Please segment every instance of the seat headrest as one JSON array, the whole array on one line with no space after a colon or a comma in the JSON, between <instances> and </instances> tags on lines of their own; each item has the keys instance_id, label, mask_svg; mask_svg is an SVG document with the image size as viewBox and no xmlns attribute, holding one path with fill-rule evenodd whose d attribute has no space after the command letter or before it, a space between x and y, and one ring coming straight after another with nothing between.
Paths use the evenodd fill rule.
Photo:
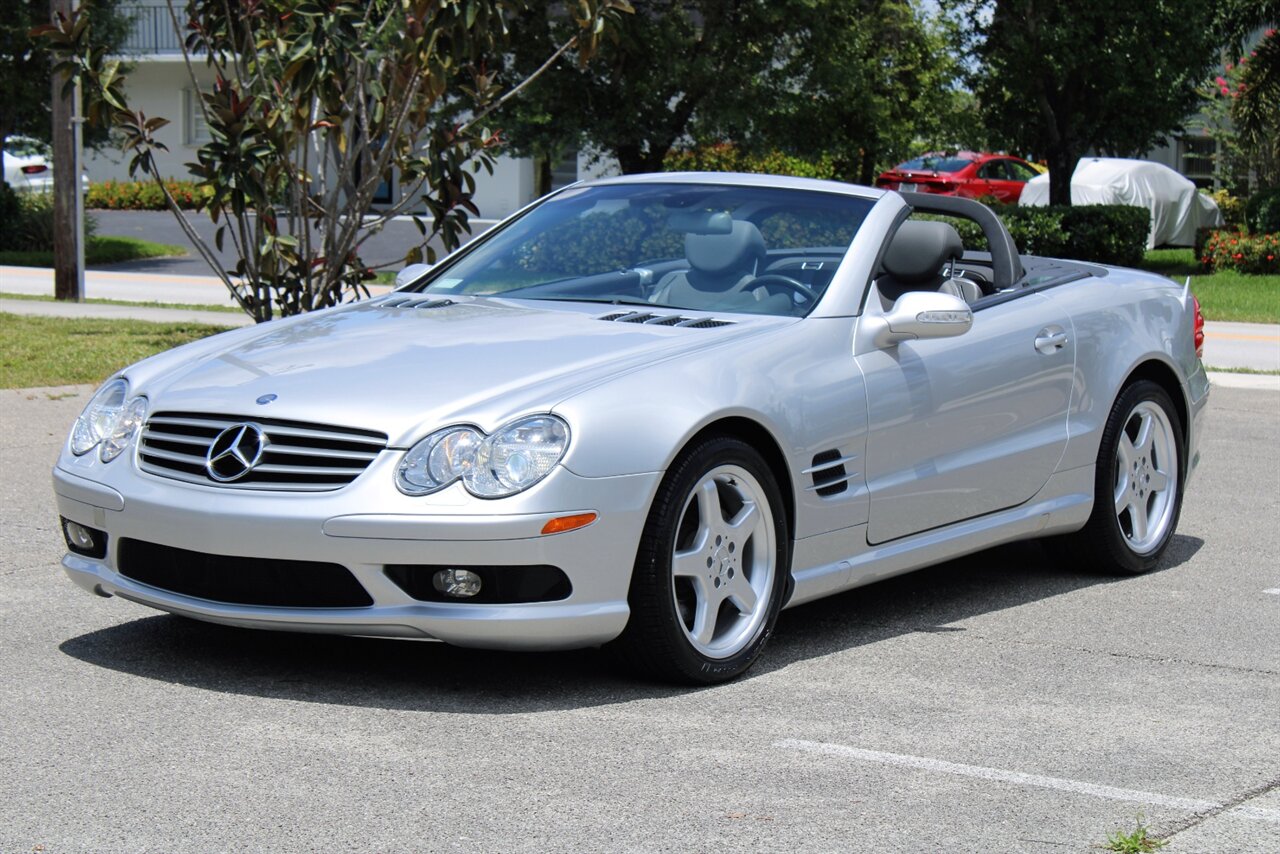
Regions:
<instances>
[{"instance_id":1,"label":"seat headrest","mask_svg":"<svg viewBox=\"0 0 1280 854\"><path fill-rule=\"evenodd\" d=\"M732 231L725 234L686 234L685 239L686 258L694 269L709 274L720 274L741 270L750 270L758 260L766 256L766 248L763 238L755 225L747 221L735 220L732 224Z\"/></svg>"},{"instance_id":2,"label":"seat headrest","mask_svg":"<svg viewBox=\"0 0 1280 854\"><path fill-rule=\"evenodd\" d=\"M944 222L908 220L900 225L886 252L882 262L885 270L893 279L906 284L924 283L936 278L946 262L963 257L964 248L962 241L954 227Z\"/></svg>"}]
</instances>

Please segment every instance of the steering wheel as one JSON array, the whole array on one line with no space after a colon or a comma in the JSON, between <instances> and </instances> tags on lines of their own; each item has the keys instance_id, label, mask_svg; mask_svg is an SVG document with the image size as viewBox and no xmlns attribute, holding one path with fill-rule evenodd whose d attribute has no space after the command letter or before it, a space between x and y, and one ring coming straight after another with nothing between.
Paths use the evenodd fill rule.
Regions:
<instances>
[{"instance_id":1,"label":"steering wheel","mask_svg":"<svg viewBox=\"0 0 1280 854\"><path fill-rule=\"evenodd\" d=\"M801 296L810 304L816 303L819 298L817 293L808 286L793 278L782 274L774 273L767 273L752 280L745 285L743 290L750 291L758 287L784 286L793 293Z\"/></svg>"}]
</instances>

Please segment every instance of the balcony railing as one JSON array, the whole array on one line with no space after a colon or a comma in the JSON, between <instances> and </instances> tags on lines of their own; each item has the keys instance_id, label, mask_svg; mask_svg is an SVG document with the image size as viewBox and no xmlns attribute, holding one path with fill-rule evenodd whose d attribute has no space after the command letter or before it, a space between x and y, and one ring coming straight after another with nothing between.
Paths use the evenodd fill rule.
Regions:
<instances>
[{"instance_id":1,"label":"balcony railing","mask_svg":"<svg viewBox=\"0 0 1280 854\"><path fill-rule=\"evenodd\" d=\"M166 5L138 5L122 7L132 15L131 29L122 46L122 51L127 54L169 54L181 52L182 40L175 32L169 9ZM178 6L179 20L182 21L182 7Z\"/></svg>"}]
</instances>

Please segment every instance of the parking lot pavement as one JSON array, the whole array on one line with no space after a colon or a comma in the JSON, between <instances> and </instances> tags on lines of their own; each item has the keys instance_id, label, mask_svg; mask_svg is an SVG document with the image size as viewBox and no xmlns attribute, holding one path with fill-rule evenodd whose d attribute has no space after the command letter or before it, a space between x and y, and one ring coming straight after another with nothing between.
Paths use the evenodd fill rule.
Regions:
<instances>
[{"instance_id":1,"label":"parking lot pavement","mask_svg":"<svg viewBox=\"0 0 1280 854\"><path fill-rule=\"evenodd\" d=\"M785 612L767 654L747 677L726 686L690 691L615 676L597 651L520 655L455 649L436 644L264 633L196 623L83 593L65 579L47 469L90 389L0 391L0 578L0 851L152 850L701 851L1088 851L1141 818L1178 853L1280 851L1280 443L1280 394L1216 388L1201 469L1190 488L1176 541L1162 567L1145 577L1116 579L1055 566L1052 545L1015 544Z\"/></svg>"}]
</instances>

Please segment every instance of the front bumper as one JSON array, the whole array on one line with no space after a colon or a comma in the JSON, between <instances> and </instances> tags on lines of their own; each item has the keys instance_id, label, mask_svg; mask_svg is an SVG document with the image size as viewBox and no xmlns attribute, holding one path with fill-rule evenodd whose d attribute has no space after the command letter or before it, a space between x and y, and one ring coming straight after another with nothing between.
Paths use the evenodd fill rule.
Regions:
<instances>
[{"instance_id":1,"label":"front bumper","mask_svg":"<svg viewBox=\"0 0 1280 854\"><path fill-rule=\"evenodd\" d=\"M515 649L560 649L599 645L620 634L629 615L626 599L639 536L660 472L607 478L581 478L562 468L525 494L495 501L472 499L459 486L416 500L395 493L388 471L393 462L388 451L349 487L331 493L281 494L190 485L142 473L125 461L116 470L99 464L93 480L68 470L65 456L52 475L60 515L108 534L107 556L100 560L69 552L61 563L73 581L86 590L207 621L252 628L439 640L463 646ZM302 608L235 604L191 597L141 583L119 573L119 544L123 537L220 556L334 563L344 566L367 591L374 604L355 608ZM383 569L392 564L479 566L551 565L562 569L572 584L572 594L559 601L496 605L416 601L390 579ZM551 518L585 512L600 514L592 525L566 533L541 536L542 526Z\"/></svg>"}]
</instances>

